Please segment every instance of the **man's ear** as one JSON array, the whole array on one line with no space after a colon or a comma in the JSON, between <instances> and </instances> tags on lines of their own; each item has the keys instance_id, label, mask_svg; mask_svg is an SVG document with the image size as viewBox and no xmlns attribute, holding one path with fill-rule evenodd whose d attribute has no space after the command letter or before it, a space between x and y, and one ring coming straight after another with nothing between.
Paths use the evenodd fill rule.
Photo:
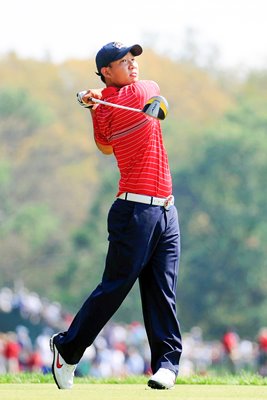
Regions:
<instances>
[{"instance_id":1,"label":"man's ear","mask_svg":"<svg viewBox=\"0 0 267 400\"><path fill-rule=\"evenodd\" d=\"M105 78L109 78L110 76L110 72L108 67L102 67L101 69L101 73Z\"/></svg>"}]
</instances>

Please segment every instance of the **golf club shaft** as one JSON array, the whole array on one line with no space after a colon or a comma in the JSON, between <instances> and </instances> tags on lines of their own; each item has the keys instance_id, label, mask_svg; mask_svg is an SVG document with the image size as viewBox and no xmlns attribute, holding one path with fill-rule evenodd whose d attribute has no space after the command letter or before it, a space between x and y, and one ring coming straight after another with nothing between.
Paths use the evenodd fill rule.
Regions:
<instances>
[{"instance_id":1,"label":"golf club shaft","mask_svg":"<svg viewBox=\"0 0 267 400\"><path fill-rule=\"evenodd\" d=\"M134 108L121 105L108 102L98 99L92 97L91 96L90 101L93 101L95 103L101 104L109 106L116 108L118 108L132 111L139 112L143 112L142 110Z\"/></svg>"},{"instance_id":2,"label":"golf club shaft","mask_svg":"<svg viewBox=\"0 0 267 400\"><path fill-rule=\"evenodd\" d=\"M168 112L168 104L166 99L162 96L154 96L149 99L144 106L143 109L139 109L118 104L109 102L92 97L87 98L89 101L94 103L109 106L116 108L132 111L145 114L149 116L158 120L164 120ZM87 94L87 91L83 90L85 91L78 92L77 95L78 102L84 107L88 108L88 103L83 101L83 97Z\"/></svg>"}]
</instances>

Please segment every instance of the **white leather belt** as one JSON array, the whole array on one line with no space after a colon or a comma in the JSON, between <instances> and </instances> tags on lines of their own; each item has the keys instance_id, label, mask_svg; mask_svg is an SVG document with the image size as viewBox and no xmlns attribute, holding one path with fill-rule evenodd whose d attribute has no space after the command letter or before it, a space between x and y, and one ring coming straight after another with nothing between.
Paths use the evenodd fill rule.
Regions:
<instances>
[{"instance_id":1,"label":"white leather belt","mask_svg":"<svg viewBox=\"0 0 267 400\"><path fill-rule=\"evenodd\" d=\"M118 198L124 200L132 201L157 206L163 206L167 211L174 203L174 197L175 196L171 195L166 198L161 198L150 196L125 192L127 193L123 193L116 198Z\"/></svg>"}]
</instances>

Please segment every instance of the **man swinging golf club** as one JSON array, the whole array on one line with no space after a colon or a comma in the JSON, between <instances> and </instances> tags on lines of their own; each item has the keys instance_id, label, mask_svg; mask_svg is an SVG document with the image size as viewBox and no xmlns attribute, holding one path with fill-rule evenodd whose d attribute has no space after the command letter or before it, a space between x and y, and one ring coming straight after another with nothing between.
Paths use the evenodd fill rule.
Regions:
<instances>
[{"instance_id":1,"label":"man swinging golf club","mask_svg":"<svg viewBox=\"0 0 267 400\"><path fill-rule=\"evenodd\" d=\"M152 375L147 382L152 389L168 389L174 386L179 367L179 362L182 349L180 329L176 313L176 290L180 252L180 236L177 212L172 194L172 183L167 156L163 143L160 123L156 116L147 114L143 108L150 98L160 95L159 86L153 81L138 79L139 73L136 57L143 51L140 45L126 46L114 41L102 47L96 55L97 73L105 84L106 88L89 90L78 99L80 103L90 109L92 118L95 142L100 151L107 155L112 154L116 157L120 175L118 192L108 214L109 244L103 276L101 282L89 296L76 315L68 330L51 336L50 344L53 355L52 372L59 389L68 389L72 388L75 369L87 347L91 345L99 333L119 307L137 280L139 284L144 322L151 351L151 365ZM141 110L141 113L102 104L96 104L93 99L101 99L106 102Z\"/></svg>"}]
</instances>

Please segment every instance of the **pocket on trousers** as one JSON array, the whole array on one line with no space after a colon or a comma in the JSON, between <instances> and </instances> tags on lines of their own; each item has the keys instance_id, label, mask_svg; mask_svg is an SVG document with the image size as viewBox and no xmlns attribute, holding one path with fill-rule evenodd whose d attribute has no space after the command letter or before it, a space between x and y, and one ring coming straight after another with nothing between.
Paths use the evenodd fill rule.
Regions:
<instances>
[{"instance_id":1,"label":"pocket on trousers","mask_svg":"<svg viewBox=\"0 0 267 400\"><path fill-rule=\"evenodd\" d=\"M124 201L126 200L117 199L113 204L109 211L108 216L108 234L109 232L108 241L115 240L113 241L119 240L119 241L123 239L129 230L129 226L131 222L134 215L135 203Z\"/></svg>"}]
</instances>

